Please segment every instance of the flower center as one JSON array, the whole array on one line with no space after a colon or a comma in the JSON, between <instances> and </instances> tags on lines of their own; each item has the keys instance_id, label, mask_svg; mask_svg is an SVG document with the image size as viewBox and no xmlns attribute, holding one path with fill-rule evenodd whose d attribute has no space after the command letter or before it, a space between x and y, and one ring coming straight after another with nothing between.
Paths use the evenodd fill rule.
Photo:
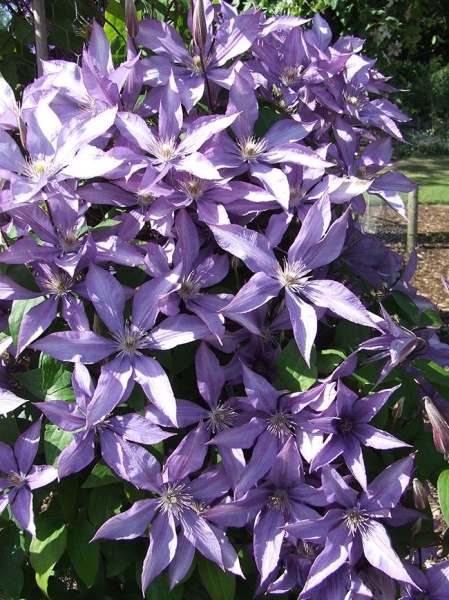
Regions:
<instances>
[{"instance_id":1,"label":"flower center","mask_svg":"<svg viewBox=\"0 0 449 600\"><path fill-rule=\"evenodd\" d=\"M349 508L345 513L345 518L344 516L345 523L353 535L368 519L365 511L361 511L359 507Z\"/></svg>"},{"instance_id":2,"label":"flower center","mask_svg":"<svg viewBox=\"0 0 449 600\"><path fill-rule=\"evenodd\" d=\"M26 158L26 164L21 173L27 176L34 181L39 181L43 175L49 175L53 174L54 170L52 163L42 159L38 159L34 160L30 158Z\"/></svg>"},{"instance_id":3,"label":"flower center","mask_svg":"<svg viewBox=\"0 0 449 600\"><path fill-rule=\"evenodd\" d=\"M137 200L139 205L144 207L148 207L152 205L156 199L156 197L152 195L146 194L137 194Z\"/></svg>"},{"instance_id":4,"label":"flower center","mask_svg":"<svg viewBox=\"0 0 449 600\"><path fill-rule=\"evenodd\" d=\"M10 471L10 473L6 476L6 480L7 482L10 486L21 487L25 484L25 480L24 479L21 475L14 471Z\"/></svg>"},{"instance_id":5,"label":"flower center","mask_svg":"<svg viewBox=\"0 0 449 600\"><path fill-rule=\"evenodd\" d=\"M199 74L203 73L203 67L200 55L194 54L190 59L187 64L187 68L191 70L193 74ZM205 66L207 66L210 60L207 56L204 60Z\"/></svg>"},{"instance_id":6,"label":"flower center","mask_svg":"<svg viewBox=\"0 0 449 600\"><path fill-rule=\"evenodd\" d=\"M186 300L194 297L200 295L201 291L201 287L204 285L204 281L201 277L197 276L193 270L181 283L181 287L178 293L182 299Z\"/></svg>"},{"instance_id":7,"label":"flower center","mask_svg":"<svg viewBox=\"0 0 449 600\"><path fill-rule=\"evenodd\" d=\"M65 252L72 252L76 251L79 245L79 241L77 233L75 230L69 230L63 233L59 233L59 238L62 250Z\"/></svg>"},{"instance_id":8,"label":"flower center","mask_svg":"<svg viewBox=\"0 0 449 600\"><path fill-rule=\"evenodd\" d=\"M290 194L289 203L290 207L298 205L302 199L306 196L307 192L302 186L298 186L294 188L290 188Z\"/></svg>"},{"instance_id":9,"label":"flower center","mask_svg":"<svg viewBox=\"0 0 449 600\"><path fill-rule=\"evenodd\" d=\"M181 183L180 187L186 194L188 196L193 200L200 198L204 193L208 185L208 182L199 179L194 177L186 181Z\"/></svg>"},{"instance_id":10,"label":"flower center","mask_svg":"<svg viewBox=\"0 0 449 600\"><path fill-rule=\"evenodd\" d=\"M304 276L305 272L307 271L302 261L295 261L291 262L285 259L283 265L277 265L276 272L276 276L282 285L284 287L288 288L297 293L299 293L307 282L309 278Z\"/></svg>"},{"instance_id":11,"label":"flower center","mask_svg":"<svg viewBox=\"0 0 449 600\"><path fill-rule=\"evenodd\" d=\"M169 163L176 155L176 138L173 136L164 140L159 139L155 145L149 149L161 162L165 163Z\"/></svg>"},{"instance_id":12,"label":"flower center","mask_svg":"<svg viewBox=\"0 0 449 600\"><path fill-rule=\"evenodd\" d=\"M274 433L278 437L282 439L289 437L294 433L294 424L291 420L291 415L284 411L279 410L268 419L268 425L267 429L270 433Z\"/></svg>"},{"instance_id":13,"label":"flower center","mask_svg":"<svg viewBox=\"0 0 449 600\"><path fill-rule=\"evenodd\" d=\"M42 282L42 286L50 293L60 296L64 295L69 292L74 282L74 280L64 271L61 270L56 273L50 275Z\"/></svg>"},{"instance_id":14,"label":"flower center","mask_svg":"<svg viewBox=\"0 0 449 600\"><path fill-rule=\"evenodd\" d=\"M123 332L113 336L116 341L120 353L129 356L135 354L141 354L138 350L144 346L144 333L138 328L131 325L125 325Z\"/></svg>"},{"instance_id":15,"label":"flower center","mask_svg":"<svg viewBox=\"0 0 449 600\"><path fill-rule=\"evenodd\" d=\"M237 145L239 149L242 158L247 161L250 162L257 159L259 157L264 153L267 147L268 143L265 139L261 139L251 136L237 141Z\"/></svg>"},{"instance_id":16,"label":"flower center","mask_svg":"<svg viewBox=\"0 0 449 600\"><path fill-rule=\"evenodd\" d=\"M185 507L191 507L194 499L188 494L183 493L184 485L182 484L166 484L164 490L160 495L158 503L159 507L162 512L171 512L176 518L180 515Z\"/></svg>"},{"instance_id":17,"label":"flower center","mask_svg":"<svg viewBox=\"0 0 449 600\"><path fill-rule=\"evenodd\" d=\"M366 104L368 100L366 96L362 95L354 95L349 92L345 90L342 95L345 101L348 105L353 106L358 110L362 109L365 104Z\"/></svg>"},{"instance_id":18,"label":"flower center","mask_svg":"<svg viewBox=\"0 0 449 600\"><path fill-rule=\"evenodd\" d=\"M303 67L299 65L300 66L290 66L286 67L281 71L280 75L280 79L283 84L288 87L294 85L299 82L301 74L303 70Z\"/></svg>"},{"instance_id":19,"label":"flower center","mask_svg":"<svg viewBox=\"0 0 449 600\"><path fill-rule=\"evenodd\" d=\"M343 433L351 431L353 427L353 423L348 419L340 419L338 423L338 429Z\"/></svg>"},{"instance_id":20,"label":"flower center","mask_svg":"<svg viewBox=\"0 0 449 600\"><path fill-rule=\"evenodd\" d=\"M276 510L283 511L289 508L290 502L287 494L285 490L281 490L277 489L269 498L269 505Z\"/></svg>"},{"instance_id":21,"label":"flower center","mask_svg":"<svg viewBox=\"0 0 449 600\"><path fill-rule=\"evenodd\" d=\"M237 417L237 413L233 408L220 405L216 405L218 406L209 411L208 425L208 429L211 429L213 433L219 432L230 428L233 424L234 419Z\"/></svg>"}]
</instances>

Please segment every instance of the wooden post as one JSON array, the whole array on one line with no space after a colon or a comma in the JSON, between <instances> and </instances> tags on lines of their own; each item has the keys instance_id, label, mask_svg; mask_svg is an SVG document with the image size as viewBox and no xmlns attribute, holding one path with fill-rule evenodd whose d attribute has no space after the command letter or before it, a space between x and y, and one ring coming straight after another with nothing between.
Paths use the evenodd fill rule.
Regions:
<instances>
[{"instance_id":1,"label":"wooden post","mask_svg":"<svg viewBox=\"0 0 449 600\"><path fill-rule=\"evenodd\" d=\"M37 73L39 77L43 75L43 70L41 60L48 60L47 30L44 0L33 0L32 5L34 23L35 39L36 53L37 69Z\"/></svg>"},{"instance_id":2,"label":"wooden post","mask_svg":"<svg viewBox=\"0 0 449 600\"><path fill-rule=\"evenodd\" d=\"M418 223L418 185L413 191L408 193L408 201L407 214L408 218L407 235L407 251L410 252L415 248L417 243Z\"/></svg>"}]
</instances>

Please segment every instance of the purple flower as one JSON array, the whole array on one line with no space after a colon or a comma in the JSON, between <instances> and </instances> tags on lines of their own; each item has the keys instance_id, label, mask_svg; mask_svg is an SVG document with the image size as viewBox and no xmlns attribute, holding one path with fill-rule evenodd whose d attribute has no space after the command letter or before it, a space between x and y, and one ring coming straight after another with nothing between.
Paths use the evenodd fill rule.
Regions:
<instances>
[{"instance_id":1,"label":"purple flower","mask_svg":"<svg viewBox=\"0 0 449 600\"><path fill-rule=\"evenodd\" d=\"M259 307L279 295L281 290L285 290L285 303L289 312L295 339L304 358L309 362L312 347L317 331L317 310L328 309L337 315L350 321L370 327L376 326L368 312L356 296L338 281L313 279L312 274L314 269L327 265L339 255L344 242L347 217L346 213L331 225L331 207L328 199L325 197L310 208L295 241L290 246L287 257L281 266L276 258L267 238L257 232L236 225L210 226L220 246L241 259L255 274L240 290L233 300L223 310L224 314L233 313L244 313Z\"/></svg>"},{"instance_id":2,"label":"purple flower","mask_svg":"<svg viewBox=\"0 0 449 600\"><path fill-rule=\"evenodd\" d=\"M299 521L286 526L286 530L296 538L324 543L324 548L318 556L310 570L307 581L301 593L301 598L307 598L346 562L354 566L363 555L370 564L394 579L416 586L399 557L393 549L387 531L378 519L387 518L391 524L395 524L395 511L402 495L409 485L413 464L413 455L394 463L388 467L368 486L367 490L359 494L349 486L336 470L328 466L323 467L322 476L323 489L329 504L333 505L321 519ZM416 519L415 515L410 516L410 520ZM402 516L398 524L403 524Z\"/></svg>"},{"instance_id":3,"label":"purple flower","mask_svg":"<svg viewBox=\"0 0 449 600\"><path fill-rule=\"evenodd\" d=\"M17 438L13 449L4 443L0 441L0 490L4 493L0 494L0 514L9 503L12 514L20 525L29 533L34 536L36 534L34 520L32 491L47 485L56 479L57 475L56 469L47 465L32 465L38 450L42 420L38 420Z\"/></svg>"},{"instance_id":4,"label":"purple flower","mask_svg":"<svg viewBox=\"0 0 449 600\"><path fill-rule=\"evenodd\" d=\"M95 441L98 436L103 460L120 476L126 480L130 479L129 466L122 459L122 453L131 458L135 447L127 442L143 444L155 444L173 435L165 432L145 418L135 413L130 413L118 416L111 416L112 410L119 404L125 401L121 384L110 372L102 372L95 390L87 368L80 363L76 363L72 378L72 384L76 394L76 404L56 400L36 404L49 420L65 431L74 432L73 441L60 454L58 462L58 476L62 478L79 471L92 462L95 457Z\"/></svg>"},{"instance_id":5,"label":"purple flower","mask_svg":"<svg viewBox=\"0 0 449 600\"><path fill-rule=\"evenodd\" d=\"M98 314L112 335L112 340L91 331L67 331L55 333L35 342L32 347L39 349L62 361L81 362L88 364L99 362L113 353L118 353L116 357L102 368L117 377L125 391L131 378L138 382L155 405L176 424L176 402L167 375L155 358L142 354L145 349L169 349L181 344L200 339L209 333L209 329L196 316L180 315L167 319L149 333L154 324L159 313L158 298L159 294L167 294L173 287L173 282L168 279L151 280L142 285L134 296L131 322L125 321L124 314L126 298L122 287L112 275L92 264L86 279L87 291Z\"/></svg>"},{"instance_id":6,"label":"purple flower","mask_svg":"<svg viewBox=\"0 0 449 600\"><path fill-rule=\"evenodd\" d=\"M142 570L142 590L145 591L149 584L168 566L171 588L185 576L193 560L195 548L207 558L220 566L236 574L241 574L237 554L221 530L209 524L203 514L206 504L226 493L229 487L229 483L222 469L218 468L203 472L197 479L190 480L189 475L201 467L204 460L204 453L191 452L207 441L207 434L204 429L196 428L196 440L184 440L167 460L161 471L155 466L145 481L143 472L136 473L133 483L138 487L151 491L155 497L150 499L139 500L128 510L110 519L100 527L94 539L131 539L144 535L150 523L149 546Z\"/></svg>"},{"instance_id":7,"label":"purple flower","mask_svg":"<svg viewBox=\"0 0 449 600\"><path fill-rule=\"evenodd\" d=\"M386 390L361 398L339 380L337 387L337 395L332 405L319 416L311 419L310 423L323 432L329 434L323 446L315 456L311 464L311 470L315 470L333 462L338 456L342 455L349 469L365 491L367 487L366 472L362 452L362 445L381 450L409 446L383 430L382 432L369 424L391 395L398 387Z\"/></svg>"}]
</instances>

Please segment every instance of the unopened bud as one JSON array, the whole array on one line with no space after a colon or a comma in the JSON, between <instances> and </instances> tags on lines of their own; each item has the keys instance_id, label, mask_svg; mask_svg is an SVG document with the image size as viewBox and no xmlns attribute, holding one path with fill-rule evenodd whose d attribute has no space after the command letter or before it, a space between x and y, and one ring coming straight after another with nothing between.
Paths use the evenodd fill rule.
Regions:
<instances>
[{"instance_id":1,"label":"unopened bud","mask_svg":"<svg viewBox=\"0 0 449 600\"><path fill-rule=\"evenodd\" d=\"M192 33L194 42L198 48L202 49L205 47L207 39L207 26L206 22L204 4L203 0L196 0L195 5L193 11L193 29Z\"/></svg>"},{"instance_id":2,"label":"unopened bud","mask_svg":"<svg viewBox=\"0 0 449 600\"><path fill-rule=\"evenodd\" d=\"M127 33L130 38L134 38L138 35L139 27L137 13L134 0L125 0L125 22Z\"/></svg>"},{"instance_id":3,"label":"unopened bud","mask_svg":"<svg viewBox=\"0 0 449 600\"><path fill-rule=\"evenodd\" d=\"M447 422L443 417L432 401L428 396L424 396L424 401L425 409L431 425L432 429L434 443L437 450L445 455L449 454L449 426Z\"/></svg>"},{"instance_id":4,"label":"unopened bud","mask_svg":"<svg viewBox=\"0 0 449 600\"><path fill-rule=\"evenodd\" d=\"M414 536L420 533L422 524L422 518L420 518L413 524L412 529L412 535Z\"/></svg>"},{"instance_id":5,"label":"unopened bud","mask_svg":"<svg viewBox=\"0 0 449 600\"><path fill-rule=\"evenodd\" d=\"M400 418L402 417L403 412L403 408L405 400L405 397L401 397L395 404L392 409L392 414L393 418L395 421Z\"/></svg>"},{"instance_id":6,"label":"unopened bud","mask_svg":"<svg viewBox=\"0 0 449 600\"><path fill-rule=\"evenodd\" d=\"M428 503L428 495L426 490L424 486L421 481L414 477L412 484L413 494L415 507L420 510L424 509Z\"/></svg>"}]
</instances>

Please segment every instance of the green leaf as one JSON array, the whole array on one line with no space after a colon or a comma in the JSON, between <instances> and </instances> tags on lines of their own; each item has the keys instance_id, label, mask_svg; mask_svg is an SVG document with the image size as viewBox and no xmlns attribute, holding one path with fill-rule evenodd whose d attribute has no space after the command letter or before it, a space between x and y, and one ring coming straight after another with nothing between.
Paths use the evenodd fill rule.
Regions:
<instances>
[{"instance_id":1,"label":"green leaf","mask_svg":"<svg viewBox=\"0 0 449 600\"><path fill-rule=\"evenodd\" d=\"M107 562L106 567L106 577L115 577L121 573L132 563L137 563L141 554L145 552L143 547L142 540L127 540L125 544L121 541L101 540L100 545L101 552L105 557Z\"/></svg>"},{"instance_id":2,"label":"green leaf","mask_svg":"<svg viewBox=\"0 0 449 600\"><path fill-rule=\"evenodd\" d=\"M94 488L90 494L88 508L89 520L97 527L98 527L111 517L120 513L125 501L125 499L122 487L117 485Z\"/></svg>"},{"instance_id":3,"label":"green leaf","mask_svg":"<svg viewBox=\"0 0 449 600\"><path fill-rule=\"evenodd\" d=\"M203 584L210 596L211 600L234 600L236 584L235 576L231 573L225 572L216 564L198 555L197 559L197 563L200 577Z\"/></svg>"},{"instance_id":4,"label":"green leaf","mask_svg":"<svg viewBox=\"0 0 449 600\"><path fill-rule=\"evenodd\" d=\"M413 446L417 451L415 459L416 475L419 479L423 480L428 479L432 480L439 472L447 466L447 462L444 458L444 455L436 450L431 432L427 431L423 431L413 439Z\"/></svg>"},{"instance_id":5,"label":"green leaf","mask_svg":"<svg viewBox=\"0 0 449 600\"><path fill-rule=\"evenodd\" d=\"M0 531L0 593L0 597L10 600L14 600L21 597L20 593L23 587L24 579L22 567L22 563L25 553L23 547L24 541L22 532L16 526L8 526Z\"/></svg>"},{"instance_id":6,"label":"green leaf","mask_svg":"<svg viewBox=\"0 0 449 600\"><path fill-rule=\"evenodd\" d=\"M82 488L93 488L112 484L121 480L118 477L103 461L99 461L94 467L91 473L87 479L82 486Z\"/></svg>"},{"instance_id":7,"label":"green leaf","mask_svg":"<svg viewBox=\"0 0 449 600\"><path fill-rule=\"evenodd\" d=\"M429 361L425 359L415 359L413 362L413 366L421 373L428 382L434 385L437 389L441 389L447 391L449 388L449 372L432 361Z\"/></svg>"},{"instance_id":8,"label":"green leaf","mask_svg":"<svg viewBox=\"0 0 449 600\"><path fill-rule=\"evenodd\" d=\"M49 424L45 426L44 442L44 446L47 465L56 466L60 454L71 442L73 438L73 434L60 429L60 428L53 424Z\"/></svg>"},{"instance_id":9,"label":"green leaf","mask_svg":"<svg viewBox=\"0 0 449 600\"><path fill-rule=\"evenodd\" d=\"M183 585L177 585L171 592L169 588L168 572L164 572L154 580L147 589L145 593L145 600L183 600L184 595L183 592Z\"/></svg>"},{"instance_id":10,"label":"green leaf","mask_svg":"<svg viewBox=\"0 0 449 600\"><path fill-rule=\"evenodd\" d=\"M17 425L16 419L11 415L0 418L0 440L5 443L12 446L17 439L21 433Z\"/></svg>"},{"instance_id":11,"label":"green leaf","mask_svg":"<svg viewBox=\"0 0 449 600\"><path fill-rule=\"evenodd\" d=\"M47 595L48 581L54 567L63 554L66 548L67 538L67 525L58 520L47 517L44 512L36 517L36 537L31 540L29 552L30 554L30 562L35 572L36 583L46 596Z\"/></svg>"},{"instance_id":12,"label":"green leaf","mask_svg":"<svg viewBox=\"0 0 449 600\"><path fill-rule=\"evenodd\" d=\"M45 401L45 394L42 390L42 374L40 369L33 369L24 373L14 374L14 378L35 398L41 401Z\"/></svg>"},{"instance_id":13,"label":"green leaf","mask_svg":"<svg viewBox=\"0 0 449 600\"><path fill-rule=\"evenodd\" d=\"M420 327L442 327L443 323L439 315L430 309L425 309L420 316Z\"/></svg>"},{"instance_id":14,"label":"green leaf","mask_svg":"<svg viewBox=\"0 0 449 600\"><path fill-rule=\"evenodd\" d=\"M419 324L420 318L420 312L418 307L408 295L402 292L393 291L392 295L396 303L400 308L403 312L406 318L412 321L412 323L416 325Z\"/></svg>"},{"instance_id":15,"label":"green leaf","mask_svg":"<svg viewBox=\"0 0 449 600\"><path fill-rule=\"evenodd\" d=\"M67 371L67 364L60 361L50 356L43 352L41 352L39 359L39 367L42 373L42 389L46 392L56 384L61 378L64 372ZM60 387L66 387L65 385Z\"/></svg>"},{"instance_id":16,"label":"green leaf","mask_svg":"<svg viewBox=\"0 0 449 600\"><path fill-rule=\"evenodd\" d=\"M338 350L334 349L326 349L319 352L317 359L317 367L319 372L325 374L329 374L333 372L339 364L344 361L346 357L344 353Z\"/></svg>"},{"instance_id":17,"label":"green leaf","mask_svg":"<svg viewBox=\"0 0 449 600\"><path fill-rule=\"evenodd\" d=\"M100 551L100 547L98 542L94 542L90 543L96 532L96 528L88 521L78 521L73 528L69 529L67 541L67 552L74 569L77 574L88 588L94 584L99 565Z\"/></svg>"},{"instance_id":18,"label":"green leaf","mask_svg":"<svg viewBox=\"0 0 449 600\"><path fill-rule=\"evenodd\" d=\"M311 366L308 367L297 346L295 341L291 340L278 357L276 361L277 369L277 377L275 383L275 387L279 390L289 390L295 392L308 390L315 382L317 378L317 369L315 365L316 357L316 353L315 349L312 350L311 359Z\"/></svg>"},{"instance_id":19,"label":"green leaf","mask_svg":"<svg viewBox=\"0 0 449 600\"><path fill-rule=\"evenodd\" d=\"M437 483L437 488L439 501L440 505L444 518L447 524L449 521L449 468L440 473Z\"/></svg>"},{"instance_id":20,"label":"green leaf","mask_svg":"<svg viewBox=\"0 0 449 600\"><path fill-rule=\"evenodd\" d=\"M23 300L14 300L9 317L9 329L15 346L17 349L18 341L18 337L22 321L29 310L34 307L45 301L45 297L40 297L36 298Z\"/></svg>"},{"instance_id":21,"label":"green leaf","mask_svg":"<svg viewBox=\"0 0 449 600\"><path fill-rule=\"evenodd\" d=\"M107 9L105 13L105 21L104 30L111 45L112 58L115 64L119 63L126 58L126 41L127 35L125 23L125 14L124 9L119 0L109 0L107 4Z\"/></svg>"}]
</instances>

